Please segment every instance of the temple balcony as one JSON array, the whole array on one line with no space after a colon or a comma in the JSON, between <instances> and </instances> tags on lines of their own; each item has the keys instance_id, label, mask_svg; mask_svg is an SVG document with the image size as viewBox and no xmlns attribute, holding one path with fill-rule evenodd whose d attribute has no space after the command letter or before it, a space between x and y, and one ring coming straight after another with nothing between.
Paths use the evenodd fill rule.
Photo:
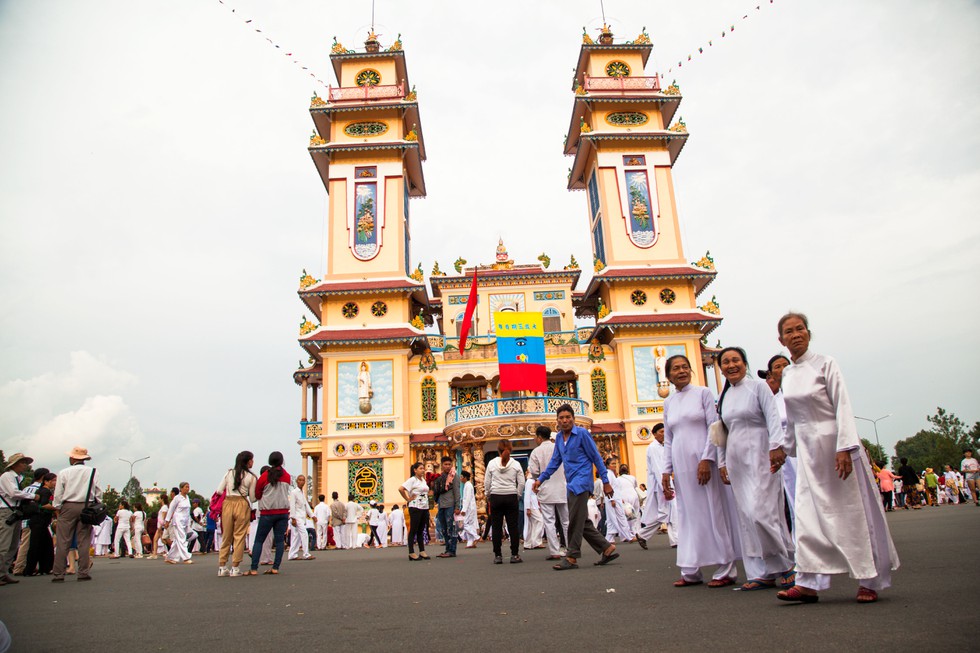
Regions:
<instances>
[{"instance_id":1,"label":"temple balcony","mask_svg":"<svg viewBox=\"0 0 980 653\"><path fill-rule=\"evenodd\" d=\"M368 101L381 100L404 99L406 95L406 83L400 83L395 85L373 85L349 87L329 87L328 92L329 102L333 103L338 102Z\"/></svg>"},{"instance_id":2,"label":"temple balcony","mask_svg":"<svg viewBox=\"0 0 980 653\"><path fill-rule=\"evenodd\" d=\"M615 93L622 94L649 93L660 93L660 77L636 77L632 76L618 77L592 77L585 75L584 90L588 93Z\"/></svg>"},{"instance_id":3,"label":"temple balcony","mask_svg":"<svg viewBox=\"0 0 980 653\"><path fill-rule=\"evenodd\" d=\"M318 421L300 421L300 440L318 440L321 438L323 429L322 422Z\"/></svg>"},{"instance_id":4,"label":"temple balcony","mask_svg":"<svg viewBox=\"0 0 980 653\"><path fill-rule=\"evenodd\" d=\"M444 434L453 442L459 443L517 437L533 437L537 427L543 425L555 430L557 408L568 403L574 409L576 425L591 429L592 419L586 416L589 409L588 403L580 399L554 396L528 396L524 397L491 399L458 406L446 412Z\"/></svg>"}]
</instances>

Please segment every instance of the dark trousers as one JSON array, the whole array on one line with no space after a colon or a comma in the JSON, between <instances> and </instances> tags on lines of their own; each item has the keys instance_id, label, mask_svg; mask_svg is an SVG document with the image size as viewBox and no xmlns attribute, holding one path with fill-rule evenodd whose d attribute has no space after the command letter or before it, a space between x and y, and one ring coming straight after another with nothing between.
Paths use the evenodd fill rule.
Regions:
<instances>
[{"instance_id":1,"label":"dark trousers","mask_svg":"<svg viewBox=\"0 0 980 653\"><path fill-rule=\"evenodd\" d=\"M893 491L881 491L883 505L884 509L888 510L892 510L893 495Z\"/></svg>"},{"instance_id":2,"label":"dark trousers","mask_svg":"<svg viewBox=\"0 0 980 653\"><path fill-rule=\"evenodd\" d=\"M36 572L42 574L47 574L51 572L54 564L54 545L52 537L47 525L43 524L31 524L29 545L24 575L32 575Z\"/></svg>"},{"instance_id":3,"label":"dark trousers","mask_svg":"<svg viewBox=\"0 0 980 653\"><path fill-rule=\"evenodd\" d=\"M410 555L415 552L415 546L417 543L419 552L424 552L425 548L424 543L424 537L425 529L428 523L428 510L419 508L409 507L409 523L408 546Z\"/></svg>"},{"instance_id":4,"label":"dark trousers","mask_svg":"<svg viewBox=\"0 0 980 653\"><path fill-rule=\"evenodd\" d=\"M206 530L201 540L200 548L202 552L207 553L211 553L214 549L214 542L215 530Z\"/></svg>"},{"instance_id":5,"label":"dark trousers","mask_svg":"<svg viewBox=\"0 0 980 653\"><path fill-rule=\"evenodd\" d=\"M519 529L519 495L495 495L491 494L489 498L491 507L492 539L494 556L501 556L503 528L503 523L506 518L509 537L511 556L518 556L521 536Z\"/></svg>"},{"instance_id":6,"label":"dark trousers","mask_svg":"<svg viewBox=\"0 0 980 653\"><path fill-rule=\"evenodd\" d=\"M382 543L378 534L377 530L377 526L371 524L370 529L370 535L368 545L372 545L376 541L380 547Z\"/></svg>"},{"instance_id":7,"label":"dark trousers","mask_svg":"<svg viewBox=\"0 0 980 653\"><path fill-rule=\"evenodd\" d=\"M436 518L437 528L441 527L445 540L445 553L456 554L457 536L455 521L455 511L454 507L438 508Z\"/></svg>"},{"instance_id":8,"label":"dark trousers","mask_svg":"<svg viewBox=\"0 0 980 653\"><path fill-rule=\"evenodd\" d=\"M285 535L289 521L289 514L260 514L259 521L252 549L251 564L251 569L257 571L259 564L263 545L267 536L272 532L274 539L275 554L273 568L279 570L283 556Z\"/></svg>"},{"instance_id":9,"label":"dark trousers","mask_svg":"<svg viewBox=\"0 0 980 653\"><path fill-rule=\"evenodd\" d=\"M588 518L588 500L591 493L587 491L574 495L570 490L567 494L567 500L569 516L568 535L567 557L577 559L581 557L581 546L583 538L600 555L608 549L610 544L600 533Z\"/></svg>"}]
</instances>

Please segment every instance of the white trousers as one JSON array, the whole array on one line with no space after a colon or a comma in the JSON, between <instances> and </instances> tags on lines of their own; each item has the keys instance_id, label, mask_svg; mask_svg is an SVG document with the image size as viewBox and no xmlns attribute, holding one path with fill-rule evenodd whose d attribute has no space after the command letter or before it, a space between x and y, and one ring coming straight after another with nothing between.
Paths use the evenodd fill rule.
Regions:
<instances>
[{"instance_id":1,"label":"white trousers","mask_svg":"<svg viewBox=\"0 0 980 653\"><path fill-rule=\"evenodd\" d=\"M558 535L556 527L556 514L563 537L567 543L568 523L568 512L567 503L539 503L542 518L544 525L544 534L547 541L549 553L552 556L560 554L560 548L561 540Z\"/></svg>"},{"instance_id":2,"label":"white trousers","mask_svg":"<svg viewBox=\"0 0 980 653\"><path fill-rule=\"evenodd\" d=\"M621 500L615 500L615 506L612 501L606 502L606 537L610 542L614 542L617 535L624 541L632 540L634 536L632 529L625 515Z\"/></svg>"},{"instance_id":3,"label":"white trousers","mask_svg":"<svg viewBox=\"0 0 980 653\"><path fill-rule=\"evenodd\" d=\"M304 520L297 519L297 526L292 526L292 519L290 519L289 530L290 528L290 548L288 556L289 561L299 558L304 558L309 556L309 540L306 528L307 522Z\"/></svg>"},{"instance_id":4,"label":"white trousers","mask_svg":"<svg viewBox=\"0 0 980 653\"><path fill-rule=\"evenodd\" d=\"M143 529L134 529L131 541L132 549L135 553L136 557L143 557L143 551L142 538L144 531Z\"/></svg>"},{"instance_id":5,"label":"white trousers","mask_svg":"<svg viewBox=\"0 0 980 653\"><path fill-rule=\"evenodd\" d=\"M542 544L543 534L543 523L540 510L528 509L525 514L524 545L525 549L533 549L538 547Z\"/></svg>"},{"instance_id":6,"label":"white trousers","mask_svg":"<svg viewBox=\"0 0 980 653\"><path fill-rule=\"evenodd\" d=\"M132 554L133 550L131 542L132 538L132 533L129 527L124 527L120 525L117 528L113 545L114 554L117 556L121 556L120 541L121 539L126 545L127 554Z\"/></svg>"},{"instance_id":7,"label":"white trousers","mask_svg":"<svg viewBox=\"0 0 980 653\"><path fill-rule=\"evenodd\" d=\"M737 569L736 564L733 560L732 562L724 565L719 565L712 577L715 581L730 577L733 578L737 577ZM700 568L695 567L693 568L681 567L682 576L685 580L693 582L702 581L703 577Z\"/></svg>"},{"instance_id":8,"label":"white trousers","mask_svg":"<svg viewBox=\"0 0 980 653\"><path fill-rule=\"evenodd\" d=\"M318 522L316 526L316 544L318 549L324 549L327 547L329 522L325 521L323 522Z\"/></svg>"},{"instance_id":9,"label":"white trousers","mask_svg":"<svg viewBox=\"0 0 980 653\"><path fill-rule=\"evenodd\" d=\"M188 533L178 525L173 530L173 540L170 548L166 555L167 559L177 562L183 562L191 559L191 555L188 542Z\"/></svg>"},{"instance_id":10,"label":"white trousers","mask_svg":"<svg viewBox=\"0 0 980 653\"><path fill-rule=\"evenodd\" d=\"M344 528L344 532L346 544L345 548L352 549L356 549L358 542L358 529L356 523L345 523Z\"/></svg>"}]
</instances>

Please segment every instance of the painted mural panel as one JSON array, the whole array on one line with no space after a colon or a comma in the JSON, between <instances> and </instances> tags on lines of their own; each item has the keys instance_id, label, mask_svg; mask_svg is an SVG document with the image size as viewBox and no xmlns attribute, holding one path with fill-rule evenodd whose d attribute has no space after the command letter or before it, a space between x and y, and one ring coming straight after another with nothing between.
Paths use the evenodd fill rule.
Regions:
<instances>
[{"instance_id":1,"label":"painted mural panel","mask_svg":"<svg viewBox=\"0 0 980 653\"><path fill-rule=\"evenodd\" d=\"M645 170L630 170L625 172L625 177L627 192L627 210L629 235L634 244L641 247L649 247L655 242L657 235L657 227L658 207L652 202L649 178Z\"/></svg>"},{"instance_id":2,"label":"painted mural panel","mask_svg":"<svg viewBox=\"0 0 980 653\"><path fill-rule=\"evenodd\" d=\"M393 415L393 363L390 359L378 361L338 362L337 377L337 395L338 417L350 417L368 415Z\"/></svg>"},{"instance_id":3,"label":"painted mural panel","mask_svg":"<svg viewBox=\"0 0 980 653\"><path fill-rule=\"evenodd\" d=\"M671 387L666 377L664 366L668 358L674 355L686 354L686 349L684 345L654 345L656 346L636 347L632 348L637 401L650 401L661 400L668 395Z\"/></svg>"},{"instance_id":4,"label":"painted mural panel","mask_svg":"<svg viewBox=\"0 0 980 653\"><path fill-rule=\"evenodd\" d=\"M378 219L377 182L362 182L355 184L355 234L353 250L356 257L363 260L371 259L378 253Z\"/></svg>"},{"instance_id":5,"label":"painted mural panel","mask_svg":"<svg viewBox=\"0 0 980 653\"><path fill-rule=\"evenodd\" d=\"M348 462L348 490L355 498L355 502L384 501L383 482L383 464L381 459L368 459Z\"/></svg>"}]
</instances>

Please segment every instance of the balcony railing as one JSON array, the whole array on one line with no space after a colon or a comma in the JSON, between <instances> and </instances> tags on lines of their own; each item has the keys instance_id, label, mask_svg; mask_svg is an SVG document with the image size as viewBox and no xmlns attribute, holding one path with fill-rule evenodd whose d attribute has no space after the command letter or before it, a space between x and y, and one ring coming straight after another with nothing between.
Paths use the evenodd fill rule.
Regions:
<instances>
[{"instance_id":1,"label":"balcony railing","mask_svg":"<svg viewBox=\"0 0 980 653\"><path fill-rule=\"evenodd\" d=\"M587 92L617 92L621 94L639 92L660 92L660 86L659 77L592 77L586 76L584 88Z\"/></svg>"},{"instance_id":2,"label":"balcony railing","mask_svg":"<svg viewBox=\"0 0 980 653\"><path fill-rule=\"evenodd\" d=\"M584 344L588 341L594 331L594 327L582 327L569 331L563 331L545 332L544 339L546 345ZM429 347L434 351L442 351L449 347L458 348L459 338L454 336L445 336L428 334ZM467 342L475 346L493 346L496 342L496 334L485 334L483 335L472 335L468 337Z\"/></svg>"},{"instance_id":3,"label":"balcony railing","mask_svg":"<svg viewBox=\"0 0 980 653\"><path fill-rule=\"evenodd\" d=\"M328 88L329 102L362 101L400 99L405 98L405 83L400 83L395 85L383 85Z\"/></svg>"},{"instance_id":4,"label":"balcony railing","mask_svg":"<svg viewBox=\"0 0 980 653\"><path fill-rule=\"evenodd\" d=\"M445 417L445 426L448 427L461 422L472 420L511 416L546 415L554 417L558 408L564 404L570 404L577 415L585 415L588 409L588 403L577 398L545 396L531 396L529 397L494 399L458 406L446 412Z\"/></svg>"},{"instance_id":5,"label":"balcony railing","mask_svg":"<svg viewBox=\"0 0 980 653\"><path fill-rule=\"evenodd\" d=\"M300 421L300 439L320 439L322 435L322 422Z\"/></svg>"}]
</instances>

